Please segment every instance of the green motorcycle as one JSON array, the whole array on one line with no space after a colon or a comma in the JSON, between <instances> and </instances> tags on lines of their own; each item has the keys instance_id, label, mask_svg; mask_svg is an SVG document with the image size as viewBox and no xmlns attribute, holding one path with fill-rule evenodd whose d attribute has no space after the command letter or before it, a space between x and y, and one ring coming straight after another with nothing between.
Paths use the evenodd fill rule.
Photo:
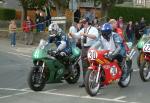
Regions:
<instances>
[{"instance_id":1,"label":"green motorcycle","mask_svg":"<svg viewBox=\"0 0 150 103\"><path fill-rule=\"evenodd\" d=\"M144 52L143 54L142 49L145 43L149 40L150 40L150 36L143 35L137 44L137 48L139 52L139 54L137 58L137 62L139 69L141 65L144 60Z\"/></svg>"},{"instance_id":2,"label":"green motorcycle","mask_svg":"<svg viewBox=\"0 0 150 103\"><path fill-rule=\"evenodd\" d=\"M72 84L76 83L79 79L80 75L80 67L78 63L80 59L80 49L76 47L71 49L73 50L72 51L70 55L64 56L60 56L59 53L53 55L53 53L49 51L49 47L47 42L45 40L41 40L38 47L35 50L32 55L33 62L34 66L32 67L28 77L28 84L31 89L35 91L40 91L44 88L47 83L57 83L62 81L60 80L65 80L70 84Z\"/></svg>"}]
</instances>

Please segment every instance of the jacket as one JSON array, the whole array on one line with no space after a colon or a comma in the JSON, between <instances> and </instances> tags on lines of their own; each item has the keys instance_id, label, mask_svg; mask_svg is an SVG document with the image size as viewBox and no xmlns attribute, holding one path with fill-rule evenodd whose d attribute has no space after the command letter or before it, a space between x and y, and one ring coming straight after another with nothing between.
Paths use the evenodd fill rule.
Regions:
<instances>
[{"instance_id":1,"label":"jacket","mask_svg":"<svg viewBox=\"0 0 150 103\"><path fill-rule=\"evenodd\" d=\"M27 21L24 21L22 25L22 28L24 32L28 32L33 31L33 30L35 26L33 22L31 21L30 27L27 23Z\"/></svg>"}]
</instances>

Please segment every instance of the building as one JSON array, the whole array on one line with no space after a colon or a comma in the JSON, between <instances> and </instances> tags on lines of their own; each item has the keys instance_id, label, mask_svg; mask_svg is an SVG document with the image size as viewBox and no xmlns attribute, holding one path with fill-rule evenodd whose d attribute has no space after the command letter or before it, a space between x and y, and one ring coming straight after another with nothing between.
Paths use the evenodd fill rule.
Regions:
<instances>
[{"instance_id":1,"label":"building","mask_svg":"<svg viewBox=\"0 0 150 103\"><path fill-rule=\"evenodd\" d=\"M141 7L150 8L150 0L133 0L133 6L136 7Z\"/></svg>"}]
</instances>

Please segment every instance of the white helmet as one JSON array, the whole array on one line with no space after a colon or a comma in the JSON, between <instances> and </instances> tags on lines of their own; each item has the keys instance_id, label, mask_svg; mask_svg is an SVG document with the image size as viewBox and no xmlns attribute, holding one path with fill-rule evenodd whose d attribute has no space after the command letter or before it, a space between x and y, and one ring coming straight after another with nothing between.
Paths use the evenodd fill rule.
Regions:
<instances>
[{"instance_id":1,"label":"white helmet","mask_svg":"<svg viewBox=\"0 0 150 103\"><path fill-rule=\"evenodd\" d=\"M56 30L54 31L59 31L59 27L57 23L53 23L49 25L48 29L49 31Z\"/></svg>"}]
</instances>

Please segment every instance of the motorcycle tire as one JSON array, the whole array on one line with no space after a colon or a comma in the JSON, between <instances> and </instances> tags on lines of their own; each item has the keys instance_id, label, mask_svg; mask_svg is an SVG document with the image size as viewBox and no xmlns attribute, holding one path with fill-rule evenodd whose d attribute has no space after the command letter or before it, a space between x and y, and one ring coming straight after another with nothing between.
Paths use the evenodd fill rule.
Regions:
<instances>
[{"instance_id":1,"label":"motorcycle tire","mask_svg":"<svg viewBox=\"0 0 150 103\"><path fill-rule=\"evenodd\" d=\"M126 61L127 64L130 70L132 67L132 60L130 59Z\"/></svg>"},{"instance_id":2,"label":"motorcycle tire","mask_svg":"<svg viewBox=\"0 0 150 103\"><path fill-rule=\"evenodd\" d=\"M91 96L96 96L99 91L100 87L100 82L96 84L96 83L91 84L93 83L89 82L93 80L89 80L91 79L91 75L92 75L92 78L96 79L97 73L97 71L93 70L89 70L86 72L85 79L85 88L87 93ZM95 87L93 89L93 84ZM92 74L93 72L94 74L93 76ZM97 80L93 81L95 82ZM92 85L92 89L91 87ZM96 74L95 75L95 73L96 73ZM97 86L95 86L95 85L96 85Z\"/></svg>"},{"instance_id":3,"label":"motorcycle tire","mask_svg":"<svg viewBox=\"0 0 150 103\"><path fill-rule=\"evenodd\" d=\"M45 78L44 78L44 75L42 75L42 77L38 86L35 85L35 83L33 79L37 79L35 76L37 76L38 77L40 75L38 71L41 68L41 66L34 66L34 67L33 66L29 74L27 82L28 81L28 85L29 85L30 89L34 90L34 91L42 91L45 86L46 82ZM44 74L44 73L43 74ZM34 77L33 77L34 76Z\"/></svg>"},{"instance_id":4,"label":"motorcycle tire","mask_svg":"<svg viewBox=\"0 0 150 103\"><path fill-rule=\"evenodd\" d=\"M128 77L127 76L125 80L120 80L122 79L119 80L118 85L123 88L128 87L129 83L130 85L131 77L131 72L130 74L129 72Z\"/></svg>"},{"instance_id":5,"label":"motorcycle tire","mask_svg":"<svg viewBox=\"0 0 150 103\"><path fill-rule=\"evenodd\" d=\"M119 86L123 88L128 87L129 83L130 85L132 71L131 64L130 64L132 60L130 61L126 61L126 65L128 70L128 74L126 78L124 79L120 78L119 82L118 83Z\"/></svg>"},{"instance_id":6,"label":"motorcycle tire","mask_svg":"<svg viewBox=\"0 0 150 103\"><path fill-rule=\"evenodd\" d=\"M140 69L140 67L141 65L144 59L143 60L144 56L143 52L140 51L138 56L137 59L137 64Z\"/></svg>"},{"instance_id":7,"label":"motorcycle tire","mask_svg":"<svg viewBox=\"0 0 150 103\"><path fill-rule=\"evenodd\" d=\"M141 66L139 71L140 75L142 81L146 82L150 80L150 63L148 61L144 61ZM145 76L145 68L147 69L146 67L145 67L147 63L148 63L148 73L147 71Z\"/></svg>"},{"instance_id":8,"label":"motorcycle tire","mask_svg":"<svg viewBox=\"0 0 150 103\"><path fill-rule=\"evenodd\" d=\"M77 83L80 77L80 67L78 63L77 66L76 64L74 68L72 68L73 72L71 75L72 76L69 76L69 77L65 79L68 84L73 84ZM67 74L69 75L71 74ZM67 77L66 75L65 77Z\"/></svg>"}]
</instances>

